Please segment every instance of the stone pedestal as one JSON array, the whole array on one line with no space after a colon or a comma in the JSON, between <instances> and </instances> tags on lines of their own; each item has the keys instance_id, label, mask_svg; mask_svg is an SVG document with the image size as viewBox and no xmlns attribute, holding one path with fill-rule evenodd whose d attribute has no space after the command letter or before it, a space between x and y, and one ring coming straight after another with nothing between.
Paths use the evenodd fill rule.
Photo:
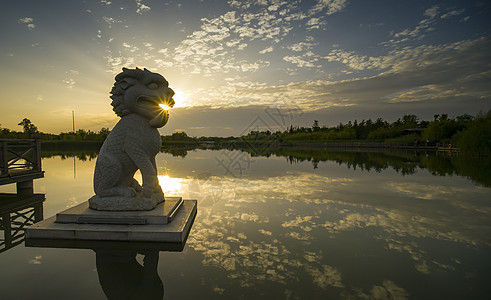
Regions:
<instances>
[{"instance_id":1,"label":"stone pedestal","mask_svg":"<svg viewBox=\"0 0 491 300\"><path fill-rule=\"evenodd\" d=\"M50 218L26 228L26 245L30 244L30 240L38 240L42 239L51 240L96 241L159 242L182 243L186 239L197 212L197 200L183 200L179 197L168 197L165 202L159 204L155 210L148 211L107 212L88 209L88 203L84 203L64 211Z\"/></svg>"},{"instance_id":2,"label":"stone pedestal","mask_svg":"<svg viewBox=\"0 0 491 300\"><path fill-rule=\"evenodd\" d=\"M133 225L143 225L147 224L162 225L170 223L178 212L183 203L182 197L166 197L165 201L157 205L155 209L148 211L102 211L89 208L89 203L85 202L62 212L56 215L56 223L98 224L110 224Z\"/></svg>"}]
</instances>

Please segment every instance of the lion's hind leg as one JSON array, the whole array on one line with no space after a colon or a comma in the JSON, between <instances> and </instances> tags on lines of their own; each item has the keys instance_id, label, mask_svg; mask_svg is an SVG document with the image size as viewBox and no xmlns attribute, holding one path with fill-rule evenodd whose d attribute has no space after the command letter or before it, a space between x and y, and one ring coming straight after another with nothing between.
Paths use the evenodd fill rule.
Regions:
<instances>
[{"instance_id":1,"label":"lion's hind leg","mask_svg":"<svg viewBox=\"0 0 491 300\"><path fill-rule=\"evenodd\" d=\"M100 197L118 196L129 197L135 197L137 192L136 190L137 186L134 183L129 186L121 185L121 179L123 169L120 162L113 156L109 155L103 155L98 158L94 174L94 189L96 194ZM135 183L139 186L137 182Z\"/></svg>"}]
</instances>

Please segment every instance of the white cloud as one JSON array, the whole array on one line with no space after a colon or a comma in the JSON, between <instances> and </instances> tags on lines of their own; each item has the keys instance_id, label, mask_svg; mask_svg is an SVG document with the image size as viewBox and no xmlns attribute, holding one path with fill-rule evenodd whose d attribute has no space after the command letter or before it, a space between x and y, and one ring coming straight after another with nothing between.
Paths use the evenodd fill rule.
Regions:
<instances>
[{"instance_id":1,"label":"white cloud","mask_svg":"<svg viewBox=\"0 0 491 300\"><path fill-rule=\"evenodd\" d=\"M465 11L465 9L461 9L459 10L454 10L444 14L439 18L443 19L448 18L452 16L456 16L459 15Z\"/></svg>"},{"instance_id":2,"label":"white cloud","mask_svg":"<svg viewBox=\"0 0 491 300\"><path fill-rule=\"evenodd\" d=\"M305 57L301 56L287 56L283 57L283 61L284 60L291 63L296 65L301 68L306 67L310 68L319 66L313 63L319 60L315 57L313 58L305 59Z\"/></svg>"},{"instance_id":3,"label":"white cloud","mask_svg":"<svg viewBox=\"0 0 491 300\"><path fill-rule=\"evenodd\" d=\"M26 25L29 30L32 30L37 26L31 22L35 21L34 20L33 18L29 17L24 17L26 18L22 18L17 21L22 24L26 24Z\"/></svg>"},{"instance_id":4,"label":"white cloud","mask_svg":"<svg viewBox=\"0 0 491 300\"><path fill-rule=\"evenodd\" d=\"M152 9L148 6L142 3L142 0L135 0L136 2L137 8L136 13L141 14L145 13L151 10Z\"/></svg>"},{"instance_id":5,"label":"white cloud","mask_svg":"<svg viewBox=\"0 0 491 300\"><path fill-rule=\"evenodd\" d=\"M19 19L19 22L22 23L31 23L33 22L33 18L27 17Z\"/></svg>"},{"instance_id":6,"label":"white cloud","mask_svg":"<svg viewBox=\"0 0 491 300\"><path fill-rule=\"evenodd\" d=\"M121 72L122 67L133 68L131 67L136 67L135 64L135 60L133 56L124 56L121 52L117 52L115 56L110 50L107 50L105 55L106 63L107 70L105 71L115 74Z\"/></svg>"},{"instance_id":7,"label":"white cloud","mask_svg":"<svg viewBox=\"0 0 491 300\"><path fill-rule=\"evenodd\" d=\"M345 0L318 0L317 4L309 10L309 14L311 15L319 13L325 10L325 14L330 15L343 10L349 2Z\"/></svg>"},{"instance_id":8,"label":"white cloud","mask_svg":"<svg viewBox=\"0 0 491 300\"><path fill-rule=\"evenodd\" d=\"M250 71L254 72L260 69L261 68L269 65L269 62L259 60L253 63L244 63L240 66L242 71L244 72L248 72Z\"/></svg>"},{"instance_id":9,"label":"white cloud","mask_svg":"<svg viewBox=\"0 0 491 300\"><path fill-rule=\"evenodd\" d=\"M307 30L319 29L327 24L327 22L326 21L321 19L322 18L312 18L308 20L306 24L307 28Z\"/></svg>"},{"instance_id":10,"label":"white cloud","mask_svg":"<svg viewBox=\"0 0 491 300\"><path fill-rule=\"evenodd\" d=\"M331 53L326 59L343 63L355 70L382 69L386 71L375 76L341 81L307 81L275 86L264 87L246 88L235 91L245 97L265 101L269 99L286 96L302 103L303 107L321 108L336 106L391 103L440 102L451 98L454 104L463 103L472 99L491 99L491 93L488 87L488 78L491 74L491 55L488 50L491 46L491 39L482 38L440 46L424 46L391 51L388 55L379 57L359 56L352 52L336 51ZM307 61L306 57L294 56L288 56L283 59L302 67L314 67L314 62Z\"/></svg>"},{"instance_id":11,"label":"white cloud","mask_svg":"<svg viewBox=\"0 0 491 300\"><path fill-rule=\"evenodd\" d=\"M293 51L298 52L306 50L310 50L313 46L317 44L318 43L306 42L298 42L300 43L293 44L289 46L287 46L288 49Z\"/></svg>"},{"instance_id":12,"label":"white cloud","mask_svg":"<svg viewBox=\"0 0 491 300\"><path fill-rule=\"evenodd\" d=\"M428 18L433 18L437 15L439 10L439 6L435 5L430 8L426 10L425 9L424 16L430 17Z\"/></svg>"},{"instance_id":13,"label":"white cloud","mask_svg":"<svg viewBox=\"0 0 491 300\"><path fill-rule=\"evenodd\" d=\"M274 51L274 47L273 46L269 46L271 47L268 47L258 52L261 54L263 54L267 53L272 52Z\"/></svg>"},{"instance_id":14,"label":"white cloud","mask_svg":"<svg viewBox=\"0 0 491 300\"><path fill-rule=\"evenodd\" d=\"M381 62L381 58L372 57L356 55L353 51L349 52L338 49L333 49L328 56L322 57L330 62L335 61L340 62L347 65L352 69L356 70L375 69L379 69L383 67Z\"/></svg>"},{"instance_id":15,"label":"white cloud","mask_svg":"<svg viewBox=\"0 0 491 300\"><path fill-rule=\"evenodd\" d=\"M158 59L154 60L158 67L172 67L174 64L172 62L166 61L162 59Z\"/></svg>"},{"instance_id":16,"label":"white cloud","mask_svg":"<svg viewBox=\"0 0 491 300\"><path fill-rule=\"evenodd\" d=\"M103 16L102 18L104 22L105 22L110 25L111 25L117 21L114 18L110 17Z\"/></svg>"},{"instance_id":17,"label":"white cloud","mask_svg":"<svg viewBox=\"0 0 491 300\"><path fill-rule=\"evenodd\" d=\"M124 42L122 45L123 47L129 51L129 52L134 53L140 49L138 47Z\"/></svg>"},{"instance_id":18,"label":"white cloud","mask_svg":"<svg viewBox=\"0 0 491 300\"><path fill-rule=\"evenodd\" d=\"M62 82L65 83L65 84L68 89L72 89L75 84L75 80L71 78L65 78L67 79L63 79Z\"/></svg>"},{"instance_id":19,"label":"white cloud","mask_svg":"<svg viewBox=\"0 0 491 300\"><path fill-rule=\"evenodd\" d=\"M318 1L310 14L317 12L324 13L308 19L308 14L304 12L297 2L283 1L255 1L251 2L227 1L233 10L213 18L203 18L199 29L192 32L169 54L169 58L175 61L174 66L196 73L208 75L219 73L226 73L232 71L255 71L258 64L250 60L238 59L236 53L259 41L267 42L267 46L259 51L259 55L274 51L276 45L284 41L296 25L292 22L304 21L300 24L305 29L309 30L322 28L326 23L324 16L340 11L347 5L347 1L341 0L332 0L328 1ZM285 60L293 63L298 66L307 67L316 66L315 62L320 58L314 54L310 52L304 54L307 58L300 56L286 56ZM307 51L313 46L312 37L307 41L290 47L293 49L301 49ZM269 65L260 63L259 68Z\"/></svg>"},{"instance_id":20,"label":"white cloud","mask_svg":"<svg viewBox=\"0 0 491 300\"><path fill-rule=\"evenodd\" d=\"M390 33L394 38L388 41L380 43L384 45L394 46L404 42L407 42L413 40L421 40L426 36L426 32L434 31L434 25L436 24L436 20L434 17L432 12L427 18L420 21L416 27L412 28L408 28L402 31L395 33Z\"/></svg>"}]
</instances>

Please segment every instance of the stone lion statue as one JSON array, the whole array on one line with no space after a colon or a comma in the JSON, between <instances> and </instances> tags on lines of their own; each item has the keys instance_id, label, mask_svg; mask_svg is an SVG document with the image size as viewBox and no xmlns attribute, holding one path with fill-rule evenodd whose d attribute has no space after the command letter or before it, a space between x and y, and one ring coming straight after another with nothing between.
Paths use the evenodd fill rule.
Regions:
<instances>
[{"instance_id":1,"label":"stone lion statue","mask_svg":"<svg viewBox=\"0 0 491 300\"><path fill-rule=\"evenodd\" d=\"M169 117L168 112L158 105L163 104L173 107L175 103L173 99L174 92L164 77L145 69L131 69L123 68L123 72L119 73L115 78L116 81L111 91L111 95L113 110L121 118L112 130L103 144L97 159L94 174L94 190L96 195L89 199L90 208L98 210L124 211L131 210L153 210L159 202L164 201L164 195L158 182L155 158L161 147L162 143L160 135L157 129L165 125ZM143 183L142 187L133 177L138 168L142 175Z\"/></svg>"}]
</instances>

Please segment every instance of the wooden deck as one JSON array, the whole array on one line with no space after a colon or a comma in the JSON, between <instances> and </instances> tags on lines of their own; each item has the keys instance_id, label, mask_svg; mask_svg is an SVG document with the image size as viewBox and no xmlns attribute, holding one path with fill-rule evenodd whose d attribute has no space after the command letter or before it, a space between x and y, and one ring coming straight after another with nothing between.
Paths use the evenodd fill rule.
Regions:
<instances>
[{"instance_id":1,"label":"wooden deck","mask_svg":"<svg viewBox=\"0 0 491 300\"><path fill-rule=\"evenodd\" d=\"M0 139L0 185L15 183L22 189L26 189L32 188L32 182L34 179L44 177L44 171L42 171L41 162L41 146L40 139Z\"/></svg>"}]
</instances>

